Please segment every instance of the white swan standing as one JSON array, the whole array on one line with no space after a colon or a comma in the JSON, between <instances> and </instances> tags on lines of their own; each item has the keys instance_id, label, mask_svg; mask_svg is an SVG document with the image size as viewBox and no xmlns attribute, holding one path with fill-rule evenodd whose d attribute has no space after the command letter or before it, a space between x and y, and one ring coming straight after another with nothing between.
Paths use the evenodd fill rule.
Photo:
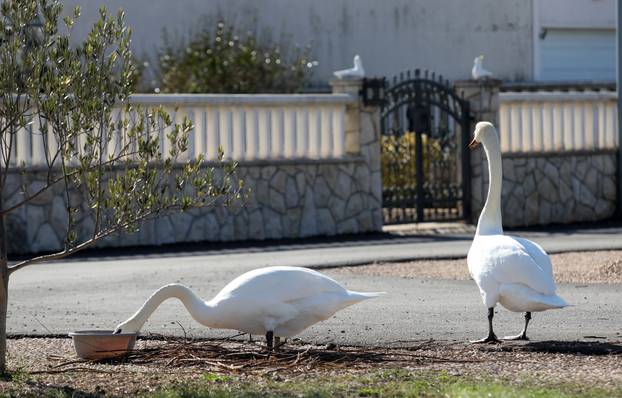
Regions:
<instances>
[{"instance_id":1,"label":"white swan standing","mask_svg":"<svg viewBox=\"0 0 622 398\"><path fill-rule=\"evenodd\" d=\"M499 303L510 311L525 312L525 324L521 334L503 339L528 340L526 332L532 312L569 306L562 298L556 295L551 262L546 252L537 244L526 239L504 235L502 227L501 209L500 205L502 182L502 163L498 132L490 122L479 122L476 126L473 139L468 147L473 148L482 143L488 160L489 176L489 187L486 202L479 219L475 236L467 257L469 271L479 288L484 303L488 309L489 332L487 337L474 342L479 343L499 341L493 331L492 323L495 305Z\"/></svg>"},{"instance_id":2,"label":"white swan standing","mask_svg":"<svg viewBox=\"0 0 622 398\"><path fill-rule=\"evenodd\" d=\"M365 73L360 55L355 55L353 62L353 66L352 68L336 71L334 73L335 76L340 79L361 79L365 77Z\"/></svg>"},{"instance_id":3,"label":"white swan standing","mask_svg":"<svg viewBox=\"0 0 622 398\"><path fill-rule=\"evenodd\" d=\"M201 324L212 328L231 329L251 334L265 334L268 348L272 350L275 336L290 337L298 334L315 323L327 319L340 310L367 299L376 297L384 293L366 293L350 291L331 278L311 269L281 266L256 269L243 274L229 283L211 301L204 301L189 288L180 284L169 284L156 291L132 317L117 326L114 333L138 332L150 316L164 300L174 297L180 300L194 319Z\"/></svg>"}]
</instances>

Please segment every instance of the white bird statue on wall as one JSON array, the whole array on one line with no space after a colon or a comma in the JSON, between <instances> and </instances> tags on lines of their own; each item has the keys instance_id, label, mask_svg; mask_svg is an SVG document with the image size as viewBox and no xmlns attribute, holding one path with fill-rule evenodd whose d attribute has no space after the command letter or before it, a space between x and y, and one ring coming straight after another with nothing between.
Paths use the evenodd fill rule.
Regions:
<instances>
[{"instance_id":1,"label":"white bird statue on wall","mask_svg":"<svg viewBox=\"0 0 622 398\"><path fill-rule=\"evenodd\" d=\"M480 80L492 77L493 73L483 68L483 63L484 55L480 55L474 59L474 61L471 73L472 74L472 78L476 80Z\"/></svg>"},{"instance_id":2,"label":"white bird statue on wall","mask_svg":"<svg viewBox=\"0 0 622 398\"><path fill-rule=\"evenodd\" d=\"M538 244L526 239L504 235L502 227L501 206L502 178L502 163L499 136L494 126L488 122L479 122L476 126L473 139L468 147L473 148L482 143L488 160L489 176L489 187L486 202L479 218L474 239L468 253L467 261L470 274L478 286L484 303L488 309L489 332L487 337L473 343L499 342L493 331L492 321L494 314L494 308L498 302L510 311L525 312L525 323L522 332L516 336L505 337L506 340L528 340L526 332L532 312L567 307L567 303L557 295L550 258Z\"/></svg>"},{"instance_id":3,"label":"white bird statue on wall","mask_svg":"<svg viewBox=\"0 0 622 398\"><path fill-rule=\"evenodd\" d=\"M376 297L385 293L366 293L350 291L331 278L316 271L306 268L281 266L261 268L246 272L229 283L211 301L204 301L189 288L180 284L169 284L157 290L132 317L117 326L114 333L135 333L140 330L149 317L164 300L174 297L179 299L196 321L207 327L236 330L250 334L265 334L268 349L272 350L275 337L290 337L296 335L316 323L327 319L340 310L367 299Z\"/></svg>"},{"instance_id":4,"label":"white bird statue on wall","mask_svg":"<svg viewBox=\"0 0 622 398\"><path fill-rule=\"evenodd\" d=\"M348 69L336 71L334 73L335 76L340 79L361 79L365 77L365 73L360 55L355 55L353 62L353 67Z\"/></svg>"}]
</instances>

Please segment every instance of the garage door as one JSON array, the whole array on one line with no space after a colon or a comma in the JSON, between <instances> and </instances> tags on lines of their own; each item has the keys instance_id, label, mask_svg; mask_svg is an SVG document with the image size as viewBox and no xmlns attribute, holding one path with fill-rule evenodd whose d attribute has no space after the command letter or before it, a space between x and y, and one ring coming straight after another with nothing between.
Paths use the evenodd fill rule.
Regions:
<instances>
[{"instance_id":1,"label":"garage door","mask_svg":"<svg viewBox=\"0 0 622 398\"><path fill-rule=\"evenodd\" d=\"M538 80L547 81L574 81L578 80L591 81L615 81L615 53L616 43L614 30L558 29L547 29L545 37L540 42L540 68Z\"/></svg>"}]
</instances>

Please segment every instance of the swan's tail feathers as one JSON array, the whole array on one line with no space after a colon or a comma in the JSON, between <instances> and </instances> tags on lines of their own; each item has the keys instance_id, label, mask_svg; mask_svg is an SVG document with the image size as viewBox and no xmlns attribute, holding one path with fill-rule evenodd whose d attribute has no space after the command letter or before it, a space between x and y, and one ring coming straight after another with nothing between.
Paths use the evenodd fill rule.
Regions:
<instances>
[{"instance_id":1,"label":"swan's tail feathers","mask_svg":"<svg viewBox=\"0 0 622 398\"><path fill-rule=\"evenodd\" d=\"M388 294L385 292L363 292L349 291L349 296L356 301L362 301L368 299L374 298Z\"/></svg>"},{"instance_id":2,"label":"swan's tail feathers","mask_svg":"<svg viewBox=\"0 0 622 398\"><path fill-rule=\"evenodd\" d=\"M543 301L547 304L552 308L562 308L570 306L564 299L557 295L551 295L547 296L541 296L545 299Z\"/></svg>"},{"instance_id":3,"label":"swan's tail feathers","mask_svg":"<svg viewBox=\"0 0 622 398\"><path fill-rule=\"evenodd\" d=\"M523 284L517 283L503 284L499 286L500 299L500 303L506 308L512 311L521 312L534 312L567 307L569 304L562 298L555 294L542 294L530 288Z\"/></svg>"}]
</instances>

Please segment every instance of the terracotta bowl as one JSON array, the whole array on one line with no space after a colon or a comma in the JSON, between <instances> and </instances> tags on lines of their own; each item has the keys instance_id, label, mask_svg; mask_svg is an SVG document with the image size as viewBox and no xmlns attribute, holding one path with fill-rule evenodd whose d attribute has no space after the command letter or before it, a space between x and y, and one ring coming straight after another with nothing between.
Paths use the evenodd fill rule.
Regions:
<instances>
[{"instance_id":1,"label":"terracotta bowl","mask_svg":"<svg viewBox=\"0 0 622 398\"><path fill-rule=\"evenodd\" d=\"M127 333L113 334L113 330L86 330L69 333L72 338L77 356L84 359L102 359L119 357L123 356L133 349L135 344L138 333Z\"/></svg>"}]
</instances>

